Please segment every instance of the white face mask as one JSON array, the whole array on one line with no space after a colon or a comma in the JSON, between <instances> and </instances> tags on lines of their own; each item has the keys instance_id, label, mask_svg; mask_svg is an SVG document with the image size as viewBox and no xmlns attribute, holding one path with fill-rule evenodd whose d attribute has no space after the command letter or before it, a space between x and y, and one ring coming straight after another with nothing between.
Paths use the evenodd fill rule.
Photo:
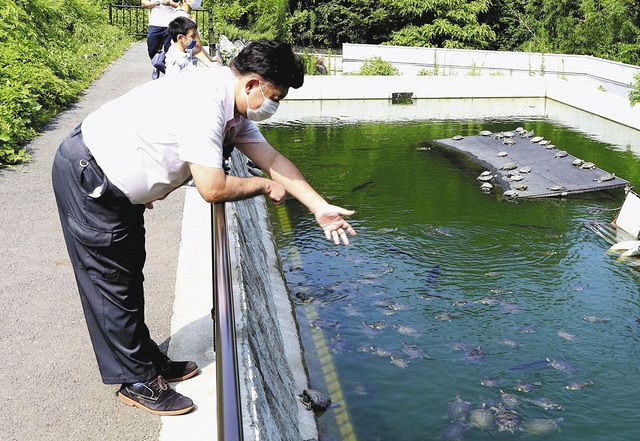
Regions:
<instances>
[{"instance_id":1,"label":"white face mask","mask_svg":"<svg viewBox=\"0 0 640 441\"><path fill-rule=\"evenodd\" d=\"M190 2L190 4L191 8L196 9L200 7L202 2L201 0L194 0Z\"/></svg>"},{"instance_id":2,"label":"white face mask","mask_svg":"<svg viewBox=\"0 0 640 441\"><path fill-rule=\"evenodd\" d=\"M258 122L267 119L275 114L279 106L279 102L274 101L266 97L263 92L261 83L259 83L260 90L264 99L263 103L259 109L255 110L251 109L249 103L249 93L246 93L247 113L247 118L252 121Z\"/></svg>"}]
</instances>

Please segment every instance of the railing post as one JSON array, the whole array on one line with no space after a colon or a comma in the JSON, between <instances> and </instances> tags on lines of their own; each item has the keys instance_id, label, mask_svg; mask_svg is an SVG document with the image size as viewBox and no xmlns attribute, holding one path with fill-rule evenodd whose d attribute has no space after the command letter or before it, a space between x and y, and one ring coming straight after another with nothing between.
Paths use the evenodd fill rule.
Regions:
<instances>
[{"instance_id":1,"label":"railing post","mask_svg":"<svg viewBox=\"0 0 640 441\"><path fill-rule=\"evenodd\" d=\"M113 25L112 14L112 5L110 2L109 7L109 21L110 25Z\"/></svg>"}]
</instances>

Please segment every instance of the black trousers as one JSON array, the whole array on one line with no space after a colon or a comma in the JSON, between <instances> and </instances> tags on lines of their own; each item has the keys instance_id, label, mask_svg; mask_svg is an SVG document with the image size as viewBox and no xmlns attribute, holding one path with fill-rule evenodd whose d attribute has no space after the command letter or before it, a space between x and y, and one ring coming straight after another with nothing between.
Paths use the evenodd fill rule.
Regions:
<instances>
[{"instance_id":1,"label":"black trousers","mask_svg":"<svg viewBox=\"0 0 640 441\"><path fill-rule=\"evenodd\" d=\"M171 36L167 31L167 27L149 26L148 30L147 39L148 54L150 59L158 52L163 48L166 53L171 45Z\"/></svg>"},{"instance_id":2,"label":"black trousers","mask_svg":"<svg viewBox=\"0 0 640 441\"><path fill-rule=\"evenodd\" d=\"M157 375L155 365L162 359L163 355L157 345L151 338L144 317L143 268L146 256L145 248L144 205L132 204L123 193L108 180L83 142L80 128L76 128L61 144L55 156L52 173L52 180L66 246L72 263L86 321L103 382L107 384L130 383L151 379Z\"/></svg>"}]
</instances>

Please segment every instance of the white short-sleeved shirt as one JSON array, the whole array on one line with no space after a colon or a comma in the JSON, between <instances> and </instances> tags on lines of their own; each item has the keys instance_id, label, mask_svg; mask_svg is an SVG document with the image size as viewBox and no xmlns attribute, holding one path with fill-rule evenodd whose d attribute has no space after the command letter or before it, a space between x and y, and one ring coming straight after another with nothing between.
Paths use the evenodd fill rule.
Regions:
<instances>
[{"instance_id":1,"label":"white short-sleeved shirt","mask_svg":"<svg viewBox=\"0 0 640 441\"><path fill-rule=\"evenodd\" d=\"M169 23L173 18L174 7L163 5L158 5L149 9L149 26L167 27Z\"/></svg>"},{"instance_id":2,"label":"white short-sleeved shirt","mask_svg":"<svg viewBox=\"0 0 640 441\"><path fill-rule=\"evenodd\" d=\"M221 169L223 146L266 141L254 123L240 116L234 116L235 102L234 89L236 78L227 67L215 69L192 69L175 76L166 76L139 86L118 98L105 104L87 116L82 124L82 132L84 141L109 180L127 196L132 203L140 204L157 200L184 183L191 176L189 162Z\"/></svg>"},{"instance_id":3,"label":"white short-sleeved shirt","mask_svg":"<svg viewBox=\"0 0 640 441\"><path fill-rule=\"evenodd\" d=\"M178 44L173 42L166 54L165 63L166 66L165 71L166 76L174 75L181 72L198 67L198 64L201 63L198 59L185 52L183 52L178 48Z\"/></svg>"}]
</instances>

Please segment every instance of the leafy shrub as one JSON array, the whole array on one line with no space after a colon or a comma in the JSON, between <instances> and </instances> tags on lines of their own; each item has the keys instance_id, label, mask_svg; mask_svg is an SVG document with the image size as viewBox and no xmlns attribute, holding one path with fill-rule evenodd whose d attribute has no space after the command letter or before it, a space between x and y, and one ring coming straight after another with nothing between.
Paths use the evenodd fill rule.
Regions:
<instances>
[{"instance_id":1,"label":"leafy shrub","mask_svg":"<svg viewBox=\"0 0 640 441\"><path fill-rule=\"evenodd\" d=\"M7 0L0 9L0 164L13 164L30 159L28 153L20 146L34 137L43 124L71 103L82 90L117 56L130 44L131 39L121 31L109 25L105 9L87 0Z\"/></svg>"},{"instance_id":2,"label":"leafy shrub","mask_svg":"<svg viewBox=\"0 0 640 441\"><path fill-rule=\"evenodd\" d=\"M399 70L393 66L390 62L384 60L380 57L372 57L374 58L365 59L360 69L357 74L359 75L372 76L386 76L399 75Z\"/></svg>"},{"instance_id":3,"label":"leafy shrub","mask_svg":"<svg viewBox=\"0 0 640 441\"><path fill-rule=\"evenodd\" d=\"M640 103L640 73L635 75L634 80L635 81L631 84L632 88L632 89L629 93L630 104L633 106L634 105L638 103Z\"/></svg>"}]
</instances>

